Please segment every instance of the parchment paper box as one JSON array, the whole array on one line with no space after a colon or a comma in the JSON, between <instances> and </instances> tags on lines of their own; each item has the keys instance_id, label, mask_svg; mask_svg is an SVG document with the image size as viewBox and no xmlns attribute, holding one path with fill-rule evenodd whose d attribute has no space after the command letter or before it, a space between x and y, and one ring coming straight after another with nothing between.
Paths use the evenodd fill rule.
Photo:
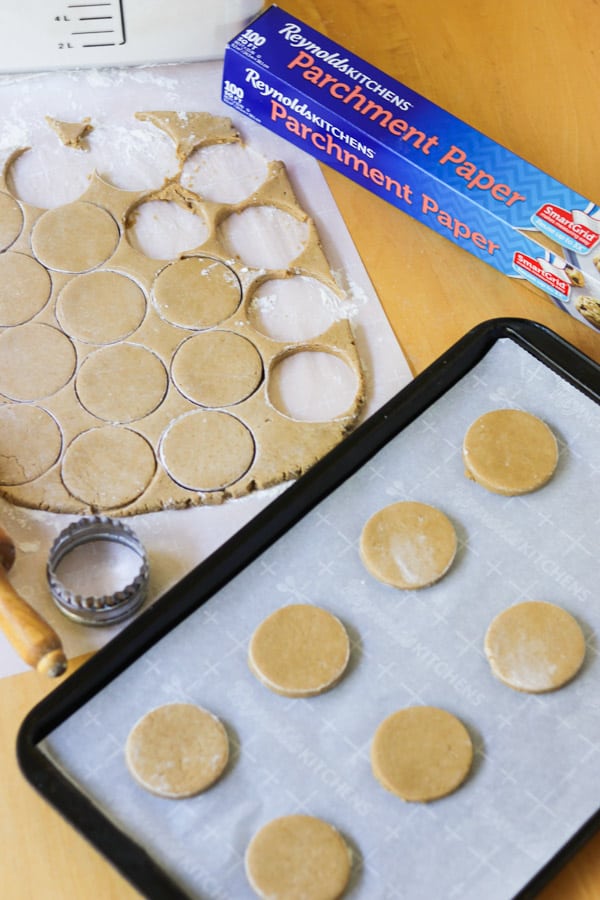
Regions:
<instances>
[{"instance_id":1,"label":"parchment paper box","mask_svg":"<svg viewBox=\"0 0 600 900\"><path fill-rule=\"evenodd\" d=\"M594 264L595 251L600 265L600 208L418 94L274 5L270 7L227 45L222 85L224 102L297 145L507 275L525 281L549 294L558 304L579 319L600 329L600 276Z\"/></svg>"}]
</instances>

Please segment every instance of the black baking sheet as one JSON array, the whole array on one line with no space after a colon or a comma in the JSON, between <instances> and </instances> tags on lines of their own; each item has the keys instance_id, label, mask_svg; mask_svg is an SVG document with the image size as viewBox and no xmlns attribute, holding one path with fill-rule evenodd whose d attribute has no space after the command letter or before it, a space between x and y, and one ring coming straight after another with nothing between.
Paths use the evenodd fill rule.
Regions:
<instances>
[{"instance_id":1,"label":"black baking sheet","mask_svg":"<svg viewBox=\"0 0 600 900\"><path fill-rule=\"evenodd\" d=\"M599 367L545 328L519 320L495 320L472 331L216 553L203 563L32 711L19 733L18 754L25 777L148 897L251 897L243 872L243 851L253 832L271 816L304 810L334 821L353 847L356 862L348 897L528 897L600 823L600 793L591 776L600 753L600 705L596 699L597 661L595 638L600 622L594 595L595 543L582 524L598 515L597 459L600 383ZM190 698L223 717L234 746L234 763L219 785L193 801L168 801L149 797L128 778L121 750L129 728L152 704ZM382 713L415 701L445 706L466 721L476 746L475 766L466 785L450 797L429 805L405 804L383 791L370 776L367 744ZM254 681L245 664L247 639L254 626L275 607L300 599L325 605L343 618L354 642L350 671L339 687L315 700L283 701ZM481 650L484 623L530 588L571 610L581 621L589 644L582 674L564 690L542 697L514 693L491 678ZM404 498L439 504L457 523L461 546L457 563L440 584L415 595L374 584L363 571L355 550L360 522L385 503ZM461 435L477 412L516 404L542 415L556 432L562 452L559 470L548 488L524 498L497 498L463 477L460 456Z\"/></svg>"}]
</instances>

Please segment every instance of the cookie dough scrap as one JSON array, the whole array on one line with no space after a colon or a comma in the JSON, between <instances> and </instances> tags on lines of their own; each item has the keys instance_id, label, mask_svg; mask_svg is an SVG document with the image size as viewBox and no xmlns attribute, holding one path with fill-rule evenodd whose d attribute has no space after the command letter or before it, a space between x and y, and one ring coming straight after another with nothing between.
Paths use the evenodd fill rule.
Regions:
<instances>
[{"instance_id":1,"label":"cookie dough scrap","mask_svg":"<svg viewBox=\"0 0 600 900\"><path fill-rule=\"evenodd\" d=\"M56 133L64 145L73 149L84 150L84 151L89 149L84 139L93 131L93 126L89 117L85 117L81 122L65 122L47 115L45 119L47 123Z\"/></svg>"},{"instance_id":2,"label":"cookie dough scrap","mask_svg":"<svg viewBox=\"0 0 600 900\"><path fill-rule=\"evenodd\" d=\"M543 601L526 601L510 607L497 615L490 625L485 636L484 650L492 671L503 683L516 690L533 693L542 693L556 690L571 681L579 671L584 661L586 648L584 635L579 625L572 615L557 605Z\"/></svg>"},{"instance_id":3,"label":"cookie dough scrap","mask_svg":"<svg viewBox=\"0 0 600 900\"><path fill-rule=\"evenodd\" d=\"M386 789L406 801L415 802L428 802L450 794L462 784L470 771L473 755L472 743L468 731L459 719L445 710L429 706L413 706L394 712L383 721L376 730L371 747L371 765L374 776Z\"/></svg>"},{"instance_id":4,"label":"cookie dough scrap","mask_svg":"<svg viewBox=\"0 0 600 900\"><path fill-rule=\"evenodd\" d=\"M245 865L248 881L258 896L270 900L336 900L342 896L347 886L351 871L352 859L350 850L338 831L330 824L316 817L297 814L274 819L257 832L248 846L245 857Z\"/></svg>"},{"instance_id":5,"label":"cookie dough scrap","mask_svg":"<svg viewBox=\"0 0 600 900\"><path fill-rule=\"evenodd\" d=\"M127 766L138 783L147 790L162 797L173 799L191 797L207 789L219 779L226 767L229 756L229 742L224 726L216 716L201 707L188 703L171 703L156 708L145 714L132 729L128 737L125 750Z\"/></svg>"},{"instance_id":6,"label":"cookie dough scrap","mask_svg":"<svg viewBox=\"0 0 600 900\"><path fill-rule=\"evenodd\" d=\"M448 571L455 557L457 548L457 536L453 524L441 510L423 503L411 501L401 501L385 507L374 514L367 522L362 531L359 546L361 558L366 568L373 577L384 583L400 589L416 589L428 586L436 582Z\"/></svg>"},{"instance_id":7,"label":"cookie dough scrap","mask_svg":"<svg viewBox=\"0 0 600 900\"><path fill-rule=\"evenodd\" d=\"M308 604L292 604L275 611L264 620L255 631L249 644L248 661L250 669L262 683L276 693L289 697L308 697L323 693L338 683L347 667L350 655L350 641L345 628L335 616L324 609Z\"/></svg>"},{"instance_id":8,"label":"cookie dough scrap","mask_svg":"<svg viewBox=\"0 0 600 900\"><path fill-rule=\"evenodd\" d=\"M465 434L462 453L466 476L493 493L509 496L515 496L537 490L548 482L554 474L558 461L558 447L556 439L548 425L536 416L523 410L507 408L489 411L474 421Z\"/></svg>"}]
</instances>

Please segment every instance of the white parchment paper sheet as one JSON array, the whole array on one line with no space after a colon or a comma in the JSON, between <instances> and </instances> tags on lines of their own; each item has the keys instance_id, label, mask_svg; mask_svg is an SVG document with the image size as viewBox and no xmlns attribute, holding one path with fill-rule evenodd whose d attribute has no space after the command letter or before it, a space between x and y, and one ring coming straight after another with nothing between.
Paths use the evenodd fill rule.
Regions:
<instances>
[{"instance_id":1,"label":"white parchment paper sheet","mask_svg":"<svg viewBox=\"0 0 600 900\"><path fill-rule=\"evenodd\" d=\"M192 896L239 899L253 896L244 876L243 855L252 834L271 818L300 811L323 817L340 829L356 854L350 898L498 900L513 896L600 805L600 705L597 640L600 629L597 548L599 506L598 453L600 408L508 338L502 340L456 385L241 574L49 736L44 749L110 817L161 861ZM222 780L210 791L191 800L173 801L150 796L128 775L122 750L131 727L149 709L169 701L190 701L207 707L227 724L234 760ZM384 790L370 773L369 748L376 726L390 712L414 704L440 705L460 717L470 731L476 752L469 780L453 795L430 804L407 804ZM247 645L254 628L273 610L294 601L319 604L341 617L354 643L349 671L339 685L321 697L293 701L273 694L252 677L246 664ZM546 695L520 694L493 678L483 652L483 637L492 618L506 607L529 598L557 603L575 615L587 637L587 659L579 676L562 690ZM380 585L365 572L358 555L358 539L366 519L383 506L401 499L418 500L441 507L457 527L461 547L452 569L438 584L415 593ZM462 435L477 415L500 406L518 406L544 417L560 441L560 460L553 480L540 491L514 499L491 494L464 477L461 456Z\"/></svg>"},{"instance_id":2,"label":"white parchment paper sheet","mask_svg":"<svg viewBox=\"0 0 600 900\"><path fill-rule=\"evenodd\" d=\"M173 144L160 130L133 117L142 110L206 111L232 118L249 148L267 160L284 160L300 203L316 222L330 265L346 295L357 342L367 380L367 404L364 412L367 416L411 379L410 370L319 167L311 157L246 118L234 114L220 100L221 62L141 68L69 71L0 78L0 159L3 163L15 148L32 147L19 161L21 198L44 208L76 200L84 191L93 168L121 189L141 190L157 188L178 169ZM279 492L279 488L223 505L141 515L128 520L148 552L151 570L150 603L254 516ZM0 498L0 520L17 544L17 560L10 576L15 588L48 619L61 636L69 658L97 648L115 634L115 628L92 629L70 622L54 607L46 584L45 567L50 545L58 533L77 517L19 509ZM89 138L89 153L65 148L45 121L46 114L65 121L78 121L89 115L94 129ZM27 668L0 633L0 677ZM223 173L217 170L214 177L223 179Z\"/></svg>"}]
</instances>

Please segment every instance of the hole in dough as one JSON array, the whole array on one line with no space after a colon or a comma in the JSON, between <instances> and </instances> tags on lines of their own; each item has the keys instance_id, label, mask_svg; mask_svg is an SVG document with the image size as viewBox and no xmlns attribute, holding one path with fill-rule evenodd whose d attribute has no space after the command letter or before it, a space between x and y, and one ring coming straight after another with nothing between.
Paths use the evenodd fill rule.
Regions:
<instances>
[{"instance_id":1,"label":"hole in dough","mask_svg":"<svg viewBox=\"0 0 600 900\"><path fill-rule=\"evenodd\" d=\"M43 209L51 209L77 200L89 186L89 179L95 166L87 153L75 153L61 145L53 135L46 146L34 147L19 155L10 165L7 175L7 186L13 195L24 202Z\"/></svg>"},{"instance_id":2,"label":"hole in dough","mask_svg":"<svg viewBox=\"0 0 600 900\"><path fill-rule=\"evenodd\" d=\"M23 224L23 215L20 207L16 200L7 193L0 192L0 251L7 249L17 238L21 231Z\"/></svg>"},{"instance_id":3,"label":"hole in dough","mask_svg":"<svg viewBox=\"0 0 600 900\"><path fill-rule=\"evenodd\" d=\"M271 206L260 206L248 208L239 213L233 213L220 224L220 234L227 248L247 265L257 268L267 268L278 269L286 267L301 254L308 238L308 225L298 220L289 214Z\"/></svg>"},{"instance_id":4,"label":"hole in dough","mask_svg":"<svg viewBox=\"0 0 600 900\"><path fill-rule=\"evenodd\" d=\"M103 426L79 434L66 450L62 464L62 481L72 496L95 509L105 510L124 506L132 502L143 493L151 481L156 469L156 462L153 450L142 436L127 428L115 426Z\"/></svg>"},{"instance_id":5,"label":"hole in dough","mask_svg":"<svg viewBox=\"0 0 600 900\"><path fill-rule=\"evenodd\" d=\"M212 411L199 411L185 414L169 426L162 439L160 453L165 468L173 480L185 488L198 491L219 490L232 484L243 476L252 464L255 450L253 437L248 429L241 421L227 413Z\"/></svg>"},{"instance_id":6,"label":"hole in dough","mask_svg":"<svg viewBox=\"0 0 600 900\"><path fill-rule=\"evenodd\" d=\"M242 401L255 391L262 379L263 368L261 356L255 346L247 339L233 332L216 330L198 334L184 341L175 354L172 366L172 376L179 390L191 401L209 407L228 406Z\"/></svg>"},{"instance_id":7,"label":"hole in dough","mask_svg":"<svg viewBox=\"0 0 600 900\"><path fill-rule=\"evenodd\" d=\"M302 421L328 421L346 413L355 400L358 388L358 382L355 372L341 359L329 352L308 350L295 352L284 357L276 363L270 375L268 389L269 398L273 406L281 413L294 419Z\"/></svg>"},{"instance_id":8,"label":"hole in dough","mask_svg":"<svg viewBox=\"0 0 600 900\"><path fill-rule=\"evenodd\" d=\"M96 351L88 356L83 363L76 378L76 390L81 403L92 414L106 421L118 423L127 423L148 415L158 407L165 397L168 385L168 377L163 363L153 352L135 344L119 343Z\"/></svg>"},{"instance_id":9,"label":"hole in dough","mask_svg":"<svg viewBox=\"0 0 600 900\"><path fill-rule=\"evenodd\" d=\"M74 373L76 364L76 352L69 338L56 328L42 324L34 323L4 331L0 337L0 356L2 363L0 370L0 392L11 399L21 401L34 401L53 395L68 382Z\"/></svg>"},{"instance_id":10,"label":"hole in dough","mask_svg":"<svg viewBox=\"0 0 600 900\"><path fill-rule=\"evenodd\" d=\"M288 279L272 279L260 285L253 296L248 312L251 323L258 331L277 341L306 341L323 333L335 321L341 317L340 300L317 279L304 276L296 276Z\"/></svg>"},{"instance_id":11,"label":"hole in dough","mask_svg":"<svg viewBox=\"0 0 600 900\"><path fill-rule=\"evenodd\" d=\"M21 253L9 251L0 255L0 326L13 326L22 324L35 316L46 305L51 293L51 279L46 269L33 258Z\"/></svg>"},{"instance_id":12,"label":"hole in dough","mask_svg":"<svg viewBox=\"0 0 600 900\"><path fill-rule=\"evenodd\" d=\"M80 201L47 211L35 223L31 237L31 245L36 258L49 268L65 272L80 273L93 269L105 262L112 254L116 248L120 237L118 226L112 216L104 209L91 203Z\"/></svg>"},{"instance_id":13,"label":"hole in dough","mask_svg":"<svg viewBox=\"0 0 600 900\"><path fill-rule=\"evenodd\" d=\"M143 291L132 279L112 271L98 271L75 277L66 284L59 296L56 308L57 317L64 330L70 335L86 343L105 344L115 342L128 336L140 326L146 311L146 301Z\"/></svg>"},{"instance_id":14,"label":"hole in dough","mask_svg":"<svg viewBox=\"0 0 600 900\"><path fill-rule=\"evenodd\" d=\"M265 159L257 153L242 145L237 143L215 145L196 150L186 161L183 167L181 182L184 186L209 201L224 203L236 203L245 199L255 192L267 178L268 170Z\"/></svg>"},{"instance_id":15,"label":"hole in dough","mask_svg":"<svg viewBox=\"0 0 600 900\"><path fill-rule=\"evenodd\" d=\"M234 271L220 261L207 257L191 257L175 262L163 269L156 278L153 290L155 305L160 315L167 321L179 326L194 329L204 329L218 324L234 313L240 304L242 295L241 285Z\"/></svg>"},{"instance_id":16,"label":"hole in dough","mask_svg":"<svg viewBox=\"0 0 600 900\"><path fill-rule=\"evenodd\" d=\"M0 406L0 483L6 485L24 484L40 476L50 469L58 459L62 448L62 436L59 426L52 416L44 410L36 407L20 404L5 404Z\"/></svg>"},{"instance_id":17,"label":"hole in dough","mask_svg":"<svg viewBox=\"0 0 600 900\"><path fill-rule=\"evenodd\" d=\"M160 188L166 178L176 175L178 166L174 144L168 137L152 127L121 125L111 122L108 126L94 125L92 155L95 167L103 179L122 190L151 190Z\"/></svg>"},{"instance_id":18,"label":"hole in dough","mask_svg":"<svg viewBox=\"0 0 600 900\"><path fill-rule=\"evenodd\" d=\"M153 259L172 259L202 244L208 236L208 226L202 218L172 201L160 200L151 200L137 206L127 228L127 235L131 245L145 255Z\"/></svg>"}]
</instances>

